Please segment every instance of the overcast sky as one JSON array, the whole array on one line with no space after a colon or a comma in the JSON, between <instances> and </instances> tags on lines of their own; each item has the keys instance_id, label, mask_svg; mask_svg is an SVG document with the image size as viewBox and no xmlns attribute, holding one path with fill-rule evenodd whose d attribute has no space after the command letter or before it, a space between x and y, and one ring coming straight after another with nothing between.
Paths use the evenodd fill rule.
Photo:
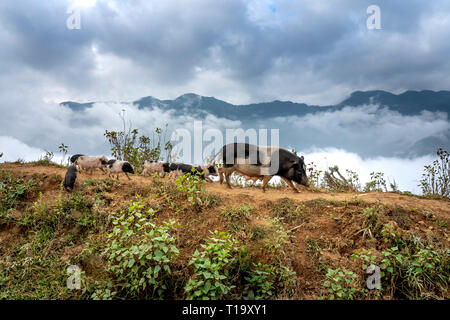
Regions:
<instances>
[{"instance_id":1,"label":"overcast sky","mask_svg":"<svg viewBox=\"0 0 450 320\"><path fill-rule=\"evenodd\" d=\"M240 104L278 99L318 104L336 103L355 90L380 89L396 92L412 89L427 89L438 90L450 88L450 2L446 0L418 1L391 0L387 1L361 0L320 1L314 0L247 1L231 0L170 0L166 1L132 0L109 1L105 0L27 0L3 0L0 4L0 39L2 46L0 57L2 108L15 103L14 99L30 95L33 100L56 101L70 100L83 101L130 101L147 95L172 99L186 92L192 92ZM377 3L381 10L381 30L368 30L366 26L367 6ZM80 4L81 29L68 30L66 22L70 15L66 12L72 3Z\"/></svg>"},{"instance_id":2,"label":"overcast sky","mask_svg":"<svg viewBox=\"0 0 450 320\"><path fill-rule=\"evenodd\" d=\"M150 95L162 99L173 99L188 92L214 97L236 104L277 100L288 100L320 105L335 104L347 97L352 91L379 89L397 93L407 90L449 90L450 83L450 1L358 0L323 1L313 0L246 1L242 0L122 0L118 1L98 0L1 0L0 5L0 146L9 156L26 158L47 148L54 150L62 141L70 145L71 151L104 152L106 148L103 131L121 125L117 114L124 106L115 102L131 101ZM378 155L396 157L396 152L430 135L441 136L448 134L450 126L447 115L424 115L412 117L404 117L392 112L374 112L370 106L365 109L350 109L318 116L275 120L271 126L288 127L302 137L292 146L302 149L302 141L322 140L319 146L328 148L339 147L341 151L359 152L346 146L359 146ZM127 114L142 128L151 128L169 121L175 129L185 124L189 117L174 119L170 114L153 112L140 113L130 107ZM68 100L81 102L102 101L85 114L77 114L56 104ZM381 10L381 30L368 30L366 25L368 5L377 4ZM72 6L80 9L81 29L67 29L67 21L71 14L66 11ZM210 126L222 128L250 125L230 122L225 119L210 119ZM308 129L309 135L300 135ZM424 164L415 161L415 167Z\"/></svg>"}]
</instances>

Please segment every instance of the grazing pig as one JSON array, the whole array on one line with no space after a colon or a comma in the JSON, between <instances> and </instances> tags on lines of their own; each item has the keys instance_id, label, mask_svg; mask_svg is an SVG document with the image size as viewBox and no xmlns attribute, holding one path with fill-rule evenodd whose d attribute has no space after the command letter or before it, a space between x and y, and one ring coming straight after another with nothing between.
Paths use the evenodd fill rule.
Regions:
<instances>
[{"instance_id":1,"label":"grazing pig","mask_svg":"<svg viewBox=\"0 0 450 320\"><path fill-rule=\"evenodd\" d=\"M171 163L165 162L162 164L163 170L165 173L169 173L171 171L170 168L170 164Z\"/></svg>"},{"instance_id":2,"label":"grazing pig","mask_svg":"<svg viewBox=\"0 0 450 320\"><path fill-rule=\"evenodd\" d=\"M163 167L164 162L145 161L144 164L144 168L142 174L142 175L146 176L145 175L153 173L158 173L159 176L162 172L164 175L165 171Z\"/></svg>"},{"instance_id":3,"label":"grazing pig","mask_svg":"<svg viewBox=\"0 0 450 320\"><path fill-rule=\"evenodd\" d=\"M109 175L111 178L111 174L116 174L117 180L119 180L119 175L120 173L124 173L130 181L131 179L128 175L128 173L134 174L134 170L132 165L127 161L117 160L110 160L108 163L109 171Z\"/></svg>"},{"instance_id":4,"label":"grazing pig","mask_svg":"<svg viewBox=\"0 0 450 320\"><path fill-rule=\"evenodd\" d=\"M207 179L207 181L213 181L211 178L211 176L217 176L218 174L218 173L215 167L211 165L200 165L201 170L203 170L205 179Z\"/></svg>"},{"instance_id":5,"label":"grazing pig","mask_svg":"<svg viewBox=\"0 0 450 320\"><path fill-rule=\"evenodd\" d=\"M71 166L69 166L65 176L63 185L66 191L71 192L73 191L74 186L77 176L77 170L75 166L73 165Z\"/></svg>"},{"instance_id":6,"label":"grazing pig","mask_svg":"<svg viewBox=\"0 0 450 320\"><path fill-rule=\"evenodd\" d=\"M76 160L74 164L78 167L78 172L79 170L80 174L83 169L86 169L92 172L92 170L97 168L102 170L105 174L106 173L104 169L103 168L107 165L108 161L106 157L105 156L97 157L83 156L79 156Z\"/></svg>"},{"instance_id":7,"label":"grazing pig","mask_svg":"<svg viewBox=\"0 0 450 320\"><path fill-rule=\"evenodd\" d=\"M169 174L169 178L171 179L175 179L180 176L184 175L184 173L180 170L173 170L175 171L171 171Z\"/></svg>"},{"instance_id":8,"label":"grazing pig","mask_svg":"<svg viewBox=\"0 0 450 320\"><path fill-rule=\"evenodd\" d=\"M85 156L82 154L76 154L71 157L70 158L70 163L73 164L74 164L77 159L82 156Z\"/></svg>"},{"instance_id":9,"label":"grazing pig","mask_svg":"<svg viewBox=\"0 0 450 320\"><path fill-rule=\"evenodd\" d=\"M163 163L163 168L164 172L170 172L174 171L179 170L184 174L188 173L192 173L192 168L195 168L195 173L199 175L202 179L206 179L205 178L204 170L199 166L194 166L189 164L179 163ZM212 167L211 171L215 171L215 168L211 166Z\"/></svg>"},{"instance_id":10,"label":"grazing pig","mask_svg":"<svg viewBox=\"0 0 450 320\"><path fill-rule=\"evenodd\" d=\"M238 175L247 181L250 180L251 182L252 180L254 184L255 183L259 180L263 180L263 176L259 177L250 177L246 175L240 174Z\"/></svg>"},{"instance_id":11,"label":"grazing pig","mask_svg":"<svg viewBox=\"0 0 450 320\"><path fill-rule=\"evenodd\" d=\"M292 181L308 187L308 182L306 174L306 168L304 162L304 157L299 157L285 149L280 147L262 146L253 145L245 143L232 143L226 145L220 150L218 154L223 162L223 167L219 169L220 184L225 176L227 187L231 189L230 180L230 175L235 171L249 177L258 177L263 179L263 192L265 192L265 188L267 184L274 175L278 175L296 192L298 192Z\"/></svg>"}]
</instances>

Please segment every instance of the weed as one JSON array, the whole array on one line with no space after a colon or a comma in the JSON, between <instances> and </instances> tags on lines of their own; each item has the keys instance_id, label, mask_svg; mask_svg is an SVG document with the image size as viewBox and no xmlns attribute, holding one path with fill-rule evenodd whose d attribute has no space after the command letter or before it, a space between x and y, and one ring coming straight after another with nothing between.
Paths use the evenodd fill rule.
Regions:
<instances>
[{"instance_id":1,"label":"weed","mask_svg":"<svg viewBox=\"0 0 450 320\"><path fill-rule=\"evenodd\" d=\"M274 267L270 265L258 263L258 264L253 263L254 268L245 279L247 283L244 290L244 294L251 300L262 300L267 299L273 296L275 287L274 286L274 280L275 276L274 271Z\"/></svg>"},{"instance_id":2,"label":"weed","mask_svg":"<svg viewBox=\"0 0 450 320\"><path fill-rule=\"evenodd\" d=\"M273 253L278 257L284 256L285 252L285 246L289 240L289 236L279 218L271 218L269 220L271 227L270 226L271 231L268 236L265 240L265 248L269 251Z\"/></svg>"},{"instance_id":3,"label":"weed","mask_svg":"<svg viewBox=\"0 0 450 320\"><path fill-rule=\"evenodd\" d=\"M326 279L324 282L324 287L326 287L329 294L327 298L331 300L353 300L355 297L355 293L356 289L353 287L354 281L357 277L355 273L344 268L338 268L336 269L328 269L326 275Z\"/></svg>"},{"instance_id":4,"label":"weed","mask_svg":"<svg viewBox=\"0 0 450 320\"><path fill-rule=\"evenodd\" d=\"M237 249L235 245L236 241L231 238L231 235L216 230L206 245L201 245L203 251L195 251L188 265L193 265L194 269L194 275L188 281L184 289L187 295L187 299L204 300L210 300L221 299L227 296L234 287L230 273L236 262L236 257Z\"/></svg>"},{"instance_id":5,"label":"weed","mask_svg":"<svg viewBox=\"0 0 450 320\"><path fill-rule=\"evenodd\" d=\"M35 180L31 179L27 181L23 179L18 179L14 178L11 174L4 171L0 171L0 224L9 224L12 220L11 213L16 207L20 201L24 200L27 196L38 184Z\"/></svg>"},{"instance_id":6,"label":"weed","mask_svg":"<svg viewBox=\"0 0 450 320\"><path fill-rule=\"evenodd\" d=\"M277 218L283 219L283 221L287 223L291 223L295 221L299 218L301 219L305 218L305 214L304 214L302 206L297 206L293 200L289 198L282 198L273 203L273 216Z\"/></svg>"},{"instance_id":7,"label":"weed","mask_svg":"<svg viewBox=\"0 0 450 320\"><path fill-rule=\"evenodd\" d=\"M370 207L365 209L362 215L363 217L362 225L362 229L358 231L358 233L362 233L362 238L364 239L368 238L373 239L376 234L380 231L381 226L379 222L379 218L381 210L382 209L378 206L374 206L376 207Z\"/></svg>"},{"instance_id":8,"label":"weed","mask_svg":"<svg viewBox=\"0 0 450 320\"><path fill-rule=\"evenodd\" d=\"M380 192L387 191L386 182L385 178L384 177L384 173L380 172L371 172L370 175L370 180L366 185L364 189L364 192L371 192L378 191Z\"/></svg>"},{"instance_id":9,"label":"weed","mask_svg":"<svg viewBox=\"0 0 450 320\"><path fill-rule=\"evenodd\" d=\"M188 201L197 204L202 204L202 196L205 189L203 181L201 177L201 173L198 173L196 169L193 167L190 173L186 173L185 175L177 177L176 181L178 190L184 193L186 193Z\"/></svg>"},{"instance_id":10,"label":"weed","mask_svg":"<svg viewBox=\"0 0 450 320\"><path fill-rule=\"evenodd\" d=\"M450 250L446 249L437 249L432 245L425 245L420 238L409 239L409 245L402 247L396 246L382 252L382 266L386 280L390 285L394 295L397 293L401 296L405 296L411 299L417 299L426 297L434 293L441 294L446 292L449 280L450 268L450 259L449 261Z\"/></svg>"},{"instance_id":11,"label":"weed","mask_svg":"<svg viewBox=\"0 0 450 320\"><path fill-rule=\"evenodd\" d=\"M229 209L224 208L221 212L221 216L227 221L230 227L230 231L235 232L245 227L246 221L250 219L251 212L253 208L248 205L245 204Z\"/></svg>"},{"instance_id":12,"label":"weed","mask_svg":"<svg viewBox=\"0 0 450 320\"><path fill-rule=\"evenodd\" d=\"M250 231L250 238L251 240L255 240L262 239L263 238L265 233L263 228L260 226L256 225L255 227L254 225Z\"/></svg>"},{"instance_id":13,"label":"weed","mask_svg":"<svg viewBox=\"0 0 450 320\"><path fill-rule=\"evenodd\" d=\"M171 235L176 221L165 222L161 225L157 225L152 219L154 211L150 209L143 213L144 205L140 200L130 204L127 211L113 221L113 230L108 236L109 242L107 250L108 256L109 270L115 279L111 287L115 289L108 288L96 292L93 297L106 296L111 297L114 292L125 297L134 298L163 297L170 281L172 272L171 267L172 260L178 255L179 251L175 245L175 238ZM110 290L111 294L105 290Z\"/></svg>"},{"instance_id":14,"label":"weed","mask_svg":"<svg viewBox=\"0 0 450 320\"><path fill-rule=\"evenodd\" d=\"M437 152L438 159L433 161L432 165L426 165L424 168L424 173L422 174L422 178L419 185L422 189L422 193L427 196L437 196L450 197L450 153L440 147Z\"/></svg>"}]
</instances>

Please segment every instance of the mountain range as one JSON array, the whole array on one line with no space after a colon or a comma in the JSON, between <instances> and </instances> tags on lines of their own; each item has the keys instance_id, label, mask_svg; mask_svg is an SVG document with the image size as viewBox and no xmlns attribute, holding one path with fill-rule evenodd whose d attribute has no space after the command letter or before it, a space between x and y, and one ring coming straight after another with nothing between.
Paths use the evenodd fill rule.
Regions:
<instances>
[{"instance_id":1,"label":"mountain range","mask_svg":"<svg viewBox=\"0 0 450 320\"><path fill-rule=\"evenodd\" d=\"M311 113L338 110L348 106L358 106L372 104L376 104L387 107L404 115L415 115L424 110L434 112L438 111L450 113L450 91L433 91L429 90L417 91L409 91L399 94L395 94L380 90L372 91L356 91L343 101L335 105L324 106L310 105L303 103L276 100L271 102L266 102L243 105L234 105L215 98L202 96L192 93L184 94L173 100L161 100L149 95L131 103L137 105L139 109L152 108L157 107L163 110L172 110L176 115L189 114L202 118L209 114L219 117L234 120L255 120L296 115L301 116ZM82 111L92 107L94 102L81 103L70 101L66 101L59 104L67 106L74 111Z\"/></svg>"},{"instance_id":2,"label":"mountain range","mask_svg":"<svg viewBox=\"0 0 450 320\"><path fill-rule=\"evenodd\" d=\"M243 105L236 105L211 97L206 97L191 93L184 94L173 100L161 100L151 96L144 97L135 101L121 103L134 105L143 110L156 108L169 113L175 118L188 115L196 119L205 120L207 116L212 115L220 119L239 120L243 128L257 127L270 128L274 126L284 126L280 143L301 148L333 146L368 156L385 155L415 156L435 153L438 147L450 148L450 127L449 123L450 105L450 91L408 91L398 94L378 90L374 91L355 91L347 98L336 105L320 106L279 100ZM67 101L60 103L78 113L94 107L94 102L82 103ZM365 105L378 105L399 113L401 117L385 114L382 110L365 118L364 113L372 113L371 108L364 108ZM329 115L334 121L326 123L330 118L325 112L342 110L343 114ZM422 111L441 112L443 114L432 116L421 114ZM79 121L88 122L88 120L75 119L73 122ZM416 115L419 117L409 118ZM435 123L430 127L431 122Z\"/></svg>"}]
</instances>

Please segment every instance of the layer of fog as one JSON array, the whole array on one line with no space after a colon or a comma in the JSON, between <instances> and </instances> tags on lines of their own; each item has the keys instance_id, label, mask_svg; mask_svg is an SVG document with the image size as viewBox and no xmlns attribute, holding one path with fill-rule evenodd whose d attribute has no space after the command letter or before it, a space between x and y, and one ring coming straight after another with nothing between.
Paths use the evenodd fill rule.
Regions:
<instances>
[{"instance_id":1,"label":"layer of fog","mask_svg":"<svg viewBox=\"0 0 450 320\"><path fill-rule=\"evenodd\" d=\"M422 193L418 185L425 165L431 164L435 157L429 155L410 159L406 158L386 157L362 158L357 154L340 149L330 148L324 149L309 150L305 151L305 158L307 165L312 162L316 165L318 170L324 171L333 166L337 165L341 173L347 177L346 170L351 170L357 173L363 186L370 181L370 172L383 172L387 184L388 190L391 190L389 184L395 182L401 191L409 191L418 194ZM308 167L312 167L310 164Z\"/></svg>"}]
</instances>

